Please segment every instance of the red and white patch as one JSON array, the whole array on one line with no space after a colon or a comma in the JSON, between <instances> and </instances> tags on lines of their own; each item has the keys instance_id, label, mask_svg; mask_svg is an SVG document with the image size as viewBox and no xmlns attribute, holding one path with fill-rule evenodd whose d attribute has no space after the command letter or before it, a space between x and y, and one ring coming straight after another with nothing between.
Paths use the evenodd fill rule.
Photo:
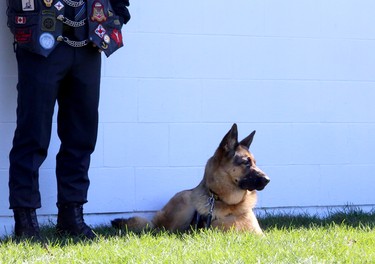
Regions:
<instances>
[{"instance_id":1,"label":"red and white patch","mask_svg":"<svg viewBox=\"0 0 375 264\"><path fill-rule=\"evenodd\" d=\"M22 16L15 16L15 23L19 25L23 25L26 24L27 20L26 17Z\"/></svg>"},{"instance_id":2,"label":"red and white patch","mask_svg":"<svg viewBox=\"0 0 375 264\"><path fill-rule=\"evenodd\" d=\"M121 31L120 31L116 29L114 29L111 34L111 37L119 47L120 46L122 45L122 36Z\"/></svg>"},{"instance_id":3,"label":"red and white patch","mask_svg":"<svg viewBox=\"0 0 375 264\"><path fill-rule=\"evenodd\" d=\"M100 24L99 24L97 28L95 30L95 34L99 36L101 38L103 38L106 33L106 31L104 27Z\"/></svg>"}]
</instances>

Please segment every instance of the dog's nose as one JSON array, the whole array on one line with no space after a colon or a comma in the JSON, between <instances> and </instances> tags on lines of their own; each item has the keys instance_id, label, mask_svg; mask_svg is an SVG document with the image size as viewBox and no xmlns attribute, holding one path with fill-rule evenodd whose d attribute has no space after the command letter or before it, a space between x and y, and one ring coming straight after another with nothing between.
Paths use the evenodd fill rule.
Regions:
<instances>
[{"instance_id":1,"label":"dog's nose","mask_svg":"<svg viewBox=\"0 0 375 264\"><path fill-rule=\"evenodd\" d=\"M268 176L264 176L263 179L264 183L267 184L270 182L270 178Z\"/></svg>"}]
</instances>

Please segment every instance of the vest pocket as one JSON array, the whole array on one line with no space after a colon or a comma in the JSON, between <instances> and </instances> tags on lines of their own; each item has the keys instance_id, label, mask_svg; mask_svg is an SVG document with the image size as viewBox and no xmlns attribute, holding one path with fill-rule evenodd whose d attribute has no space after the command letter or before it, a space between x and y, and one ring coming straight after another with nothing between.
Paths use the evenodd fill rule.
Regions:
<instances>
[{"instance_id":1,"label":"vest pocket","mask_svg":"<svg viewBox=\"0 0 375 264\"><path fill-rule=\"evenodd\" d=\"M37 42L37 36L39 21L39 16L37 12L22 12L18 13L16 12L8 15L8 24L11 30L14 35L15 43L16 41L18 47L26 48L31 51L34 51L35 42Z\"/></svg>"}]
</instances>

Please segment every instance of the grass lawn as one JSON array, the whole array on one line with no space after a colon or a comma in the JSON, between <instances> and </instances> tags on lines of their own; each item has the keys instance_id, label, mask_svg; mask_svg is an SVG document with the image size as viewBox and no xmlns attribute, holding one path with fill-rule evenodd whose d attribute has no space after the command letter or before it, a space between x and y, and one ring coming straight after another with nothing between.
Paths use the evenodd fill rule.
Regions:
<instances>
[{"instance_id":1,"label":"grass lawn","mask_svg":"<svg viewBox=\"0 0 375 264\"><path fill-rule=\"evenodd\" d=\"M34 243L26 241L18 242L14 241L10 238L3 239L0 243L0 263L165 263L375 263L375 213L364 213L360 211L335 212L323 219L304 215L295 216L285 215L266 215L260 219L261 226L265 229L265 237L259 237L245 233L230 232L224 233L213 230L194 231L187 234L170 234L162 232L156 234L148 233L139 235L122 233L108 227L95 228L100 237L93 241L74 241L73 239L56 237L51 227L43 227L43 235L48 241L44 244Z\"/></svg>"}]
</instances>

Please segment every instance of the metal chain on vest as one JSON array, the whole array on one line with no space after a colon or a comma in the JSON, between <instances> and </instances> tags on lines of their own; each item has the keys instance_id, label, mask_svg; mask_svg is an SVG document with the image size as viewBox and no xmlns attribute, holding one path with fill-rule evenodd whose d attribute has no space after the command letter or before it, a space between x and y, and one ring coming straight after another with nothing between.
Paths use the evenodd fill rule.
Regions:
<instances>
[{"instance_id":1,"label":"metal chain on vest","mask_svg":"<svg viewBox=\"0 0 375 264\"><path fill-rule=\"evenodd\" d=\"M86 38L86 40L78 41L70 40L69 38L61 36L59 36L58 38L57 36L57 41L63 41L69 45L73 47L76 47L77 48L86 46L89 42Z\"/></svg>"},{"instance_id":2,"label":"metal chain on vest","mask_svg":"<svg viewBox=\"0 0 375 264\"><path fill-rule=\"evenodd\" d=\"M80 21L73 21L67 18L62 15L60 15L56 18L65 24L70 26L73 27L80 27L85 25L86 18Z\"/></svg>"},{"instance_id":3,"label":"metal chain on vest","mask_svg":"<svg viewBox=\"0 0 375 264\"><path fill-rule=\"evenodd\" d=\"M63 0L63 2L72 7L78 7L82 6L85 2L84 0L81 0L77 2L76 1L68 0Z\"/></svg>"}]
</instances>

